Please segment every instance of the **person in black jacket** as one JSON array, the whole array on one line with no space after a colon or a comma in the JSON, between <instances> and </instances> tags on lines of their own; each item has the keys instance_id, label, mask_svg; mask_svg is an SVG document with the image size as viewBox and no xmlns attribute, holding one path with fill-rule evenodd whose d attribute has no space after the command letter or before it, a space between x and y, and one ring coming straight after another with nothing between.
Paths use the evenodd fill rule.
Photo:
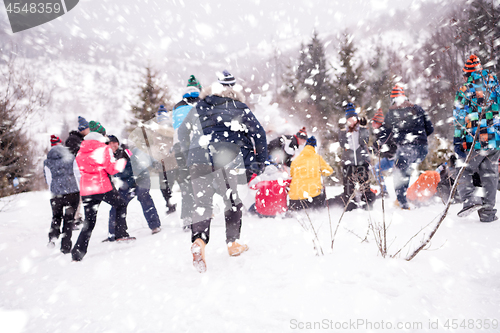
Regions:
<instances>
[{"instance_id":1,"label":"person in black jacket","mask_svg":"<svg viewBox=\"0 0 500 333\"><path fill-rule=\"evenodd\" d=\"M69 136L65 142L65 146L68 147L73 155L76 156L80 148L82 142L85 136L90 133L89 124L83 117L79 116L78 119L78 123L79 123L77 132L74 130L69 133Z\"/></svg>"},{"instance_id":2,"label":"person in black jacket","mask_svg":"<svg viewBox=\"0 0 500 333\"><path fill-rule=\"evenodd\" d=\"M406 196L412 170L411 165L414 163L420 163L426 156L428 152L428 144L427 137L433 133L434 129L431 121L427 113L419 106L409 102L401 86L397 85L393 89L390 96L391 100L391 105L385 119L386 136L392 136L397 146L395 161L396 168L393 173L394 184L397 197L397 202L402 209L408 210L409 206Z\"/></svg>"},{"instance_id":3,"label":"person in black jacket","mask_svg":"<svg viewBox=\"0 0 500 333\"><path fill-rule=\"evenodd\" d=\"M65 146L69 148L70 152L76 157L80 148L81 144L83 141L85 136L90 133L89 124L84 117L78 116L78 130L74 130L70 132L68 137L65 142ZM79 205L76 210L75 216L74 227L75 230L79 230L77 226L83 223L83 216L81 212L82 202L80 197Z\"/></svg>"},{"instance_id":4,"label":"person in black jacket","mask_svg":"<svg viewBox=\"0 0 500 333\"><path fill-rule=\"evenodd\" d=\"M178 129L178 136L182 151L187 152L187 164L189 168L193 190L195 203L192 228L192 245L193 263L198 272L206 272L206 265L204 251L205 246L209 241L210 227L213 209L213 195L217 193L223 197L225 205L226 239L229 255L236 256L248 250L248 246L236 243L240 236L242 214L241 209L242 203L237 190L237 183L246 184L253 173L260 173L264 168L267 157L267 147L266 134L264 129L244 102L244 97L240 91L239 86L235 86L236 80L226 69L217 82L203 92L195 108L190 110L184 121Z\"/></svg>"},{"instance_id":5,"label":"person in black jacket","mask_svg":"<svg viewBox=\"0 0 500 333\"><path fill-rule=\"evenodd\" d=\"M268 151L269 155L268 160L276 164L281 165L285 165L288 167L290 167L293 158L298 151L300 147L304 146L308 138L305 126L294 135L283 135L270 141L268 145Z\"/></svg>"},{"instance_id":6,"label":"person in black jacket","mask_svg":"<svg viewBox=\"0 0 500 333\"><path fill-rule=\"evenodd\" d=\"M161 231L161 223L153 200L150 194L150 190L149 186L138 186L133 170L132 165L131 158L136 158L126 145L121 146L117 137L113 135L108 135L108 145L113 151L115 159L119 159L124 158L127 162L124 170L121 172L114 175L113 182L118 191L127 204L135 197L140 202L144 216L153 235ZM109 233L108 237L105 241L115 241L116 209L112 207L109 214ZM149 174L145 177L149 180Z\"/></svg>"}]
</instances>

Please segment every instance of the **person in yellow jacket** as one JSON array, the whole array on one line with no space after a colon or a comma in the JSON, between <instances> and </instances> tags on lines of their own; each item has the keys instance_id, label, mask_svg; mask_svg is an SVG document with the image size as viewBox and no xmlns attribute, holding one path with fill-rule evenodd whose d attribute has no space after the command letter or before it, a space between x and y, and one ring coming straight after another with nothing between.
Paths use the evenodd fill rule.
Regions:
<instances>
[{"instance_id":1,"label":"person in yellow jacket","mask_svg":"<svg viewBox=\"0 0 500 333\"><path fill-rule=\"evenodd\" d=\"M306 208L319 208L325 206L326 197L321 180L321 176L328 176L332 174L333 170L315 150L316 144L315 136L311 136L307 141L305 146L301 153L292 161L290 172L292 180L290 185L289 198L290 199L289 206L289 210L300 210Z\"/></svg>"}]
</instances>

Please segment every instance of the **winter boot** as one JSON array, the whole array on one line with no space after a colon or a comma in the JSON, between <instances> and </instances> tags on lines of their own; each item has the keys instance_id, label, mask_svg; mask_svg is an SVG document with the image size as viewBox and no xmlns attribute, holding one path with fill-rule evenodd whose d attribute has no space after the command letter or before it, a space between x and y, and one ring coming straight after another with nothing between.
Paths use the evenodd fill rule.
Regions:
<instances>
[{"instance_id":1,"label":"winter boot","mask_svg":"<svg viewBox=\"0 0 500 333\"><path fill-rule=\"evenodd\" d=\"M55 247L55 241L58 239L56 238L50 238L48 244L47 243L47 248L52 249Z\"/></svg>"},{"instance_id":2,"label":"winter boot","mask_svg":"<svg viewBox=\"0 0 500 333\"><path fill-rule=\"evenodd\" d=\"M206 272L207 268L205 258L205 248L206 244L205 243L201 238L197 238L193 243L191 247L191 252L193 256L193 265L199 273L203 273Z\"/></svg>"},{"instance_id":3,"label":"winter boot","mask_svg":"<svg viewBox=\"0 0 500 333\"><path fill-rule=\"evenodd\" d=\"M460 217L466 217L473 213L474 212L482 208L482 205L480 204L474 204L474 205L466 207L465 207L457 213L457 216Z\"/></svg>"},{"instance_id":4,"label":"winter boot","mask_svg":"<svg viewBox=\"0 0 500 333\"><path fill-rule=\"evenodd\" d=\"M397 207L398 207L403 210L411 210L410 205L407 203L401 204L397 199L394 203L394 206Z\"/></svg>"},{"instance_id":5,"label":"winter boot","mask_svg":"<svg viewBox=\"0 0 500 333\"><path fill-rule=\"evenodd\" d=\"M238 256L249 249L248 245L243 244L243 245L240 244L236 242L232 242L227 244L228 246L228 252L230 256Z\"/></svg>"},{"instance_id":6,"label":"winter boot","mask_svg":"<svg viewBox=\"0 0 500 333\"><path fill-rule=\"evenodd\" d=\"M174 213L176 210L176 204L170 204L170 202L168 202L167 205L167 209L166 214L168 215Z\"/></svg>"},{"instance_id":7,"label":"winter boot","mask_svg":"<svg viewBox=\"0 0 500 333\"><path fill-rule=\"evenodd\" d=\"M152 229L152 233L153 235L160 232L161 230L161 228L159 227Z\"/></svg>"},{"instance_id":8,"label":"winter boot","mask_svg":"<svg viewBox=\"0 0 500 333\"><path fill-rule=\"evenodd\" d=\"M115 241L118 243L127 243L132 242L136 240L136 237L129 236L125 236L127 237L117 238Z\"/></svg>"}]
</instances>

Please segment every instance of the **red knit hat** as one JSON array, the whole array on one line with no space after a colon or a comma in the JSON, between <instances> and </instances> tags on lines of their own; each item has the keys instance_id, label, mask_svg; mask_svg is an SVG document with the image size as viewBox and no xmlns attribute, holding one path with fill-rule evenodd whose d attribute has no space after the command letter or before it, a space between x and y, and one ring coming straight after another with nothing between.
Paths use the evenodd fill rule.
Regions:
<instances>
[{"instance_id":1,"label":"red knit hat","mask_svg":"<svg viewBox=\"0 0 500 333\"><path fill-rule=\"evenodd\" d=\"M466 62L463 69L464 75L470 75L470 73L483 69L481 63L479 59L476 55L472 54Z\"/></svg>"},{"instance_id":2,"label":"red knit hat","mask_svg":"<svg viewBox=\"0 0 500 333\"><path fill-rule=\"evenodd\" d=\"M406 97L404 91L402 87L398 85L395 85L391 92L390 97L391 99L399 97Z\"/></svg>"},{"instance_id":3,"label":"red knit hat","mask_svg":"<svg viewBox=\"0 0 500 333\"><path fill-rule=\"evenodd\" d=\"M306 133L306 128L304 127L302 128L298 131L296 135L298 136L296 137L306 140L308 139L307 131Z\"/></svg>"},{"instance_id":4,"label":"red knit hat","mask_svg":"<svg viewBox=\"0 0 500 333\"><path fill-rule=\"evenodd\" d=\"M372 117L372 122L377 122L375 123L383 124L384 120L384 115L382 109L379 108L376 112L373 118Z\"/></svg>"},{"instance_id":5,"label":"red knit hat","mask_svg":"<svg viewBox=\"0 0 500 333\"><path fill-rule=\"evenodd\" d=\"M61 139L57 136L55 135L51 135L50 141L51 143L51 147L52 147L60 143L62 143Z\"/></svg>"}]
</instances>

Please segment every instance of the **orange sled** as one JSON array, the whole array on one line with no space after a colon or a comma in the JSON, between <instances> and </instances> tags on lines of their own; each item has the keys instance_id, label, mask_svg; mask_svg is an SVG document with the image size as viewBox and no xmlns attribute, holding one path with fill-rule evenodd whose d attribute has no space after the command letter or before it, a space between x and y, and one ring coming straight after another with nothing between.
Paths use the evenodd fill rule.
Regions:
<instances>
[{"instance_id":1,"label":"orange sled","mask_svg":"<svg viewBox=\"0 0 500 333\"><path fill-rule=\"evenodd\" d=\"M408 200L421 203L428 201L431 198L437 193L437 186L440 181L440 174L436 171L426 171L419 176L419 178L408 188L406 196Z\"/></svg>"}]
</instances>

